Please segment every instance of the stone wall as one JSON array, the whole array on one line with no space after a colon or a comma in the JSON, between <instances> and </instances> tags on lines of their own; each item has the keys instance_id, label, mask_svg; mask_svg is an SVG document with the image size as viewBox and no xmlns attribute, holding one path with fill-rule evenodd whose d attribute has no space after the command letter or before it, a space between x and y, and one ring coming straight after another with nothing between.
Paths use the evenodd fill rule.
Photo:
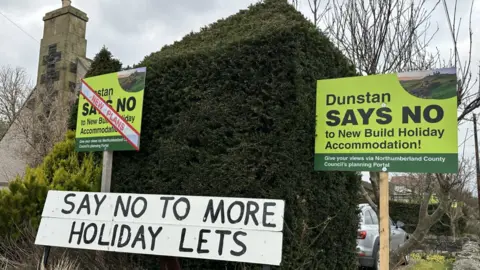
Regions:
<instances>
[{"instance_id":1,"label":"stone wall","mask_svg":"<svg viewBox=\"0 0 480 270\"><path fill-rule=\"evenodd\" d=\"M478 240L472 239L464 243L462 251L458 252L456 256L456 260L453 267L453 270L480 270L480 246Z\"/></svg>"}]
</instances>

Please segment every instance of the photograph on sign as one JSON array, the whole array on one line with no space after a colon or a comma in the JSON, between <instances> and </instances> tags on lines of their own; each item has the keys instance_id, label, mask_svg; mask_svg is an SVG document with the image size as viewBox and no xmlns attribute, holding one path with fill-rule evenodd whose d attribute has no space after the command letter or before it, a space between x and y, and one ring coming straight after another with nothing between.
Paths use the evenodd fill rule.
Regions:
<instances>
[{"instance_id":1,"label":"photograph on sign","mask_svg":"<svg viewBox=\"0 0 480 270\"><path fill-rule=\"evenodd\" d=\"M39 245L145 254L231 261L276 265L280 264L282 255L284 200L165 195L56 191L52 190L48 193L35 243Z\"/></svg>"},{"instance_id":2,"label":"photograph on sign","mask_svg":"<svg viewBox=\"0 0 480 270\"><path fill-rule=\"evenodd\" d=\"M80 152L91 151L114 151L139 150L140 144L140 137L146 70L145 66L135 69L131 69L83 79L80 91L79 101L77 115L76 138L76 151Z\"/></svg>"},{"instance_id":3,"label":"photograph on sign","mask_svg":"<svg viewBox=\"0 0 480 270\"><path fill-rule=\"evenodd\" d=\"M455 68L443 68L433 70L409 72L394 74L373 75L321 80L317 82L315 154L315 170L326 171L363 171L456 173L458 169L457 118L457 77Z\"/></svg>"}]
</instances>

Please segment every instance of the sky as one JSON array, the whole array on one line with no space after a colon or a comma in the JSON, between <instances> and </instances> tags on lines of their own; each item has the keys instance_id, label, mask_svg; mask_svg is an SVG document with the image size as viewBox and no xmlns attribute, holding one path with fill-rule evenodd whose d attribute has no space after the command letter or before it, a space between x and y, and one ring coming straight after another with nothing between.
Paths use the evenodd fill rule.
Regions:
<instances>
[{"instance_id":1,"label":"sky","mask_svg":"<svg viewBox=\"0 0 480 270\"><path fill-rule=\"evenodd\" d=\"M87 13L89 18L87 26L87 57L92 58L105 45L125 66L137 63L152 52L157 51L165 45L173 43L192 31L197 31L202 27L246 8L258 0L184 0L180 1L160 0L140 0L136 1L126 0L72 0L72 5ZM45 13L61 7L61 0L0 0L0 66L10 65L24 67L30 76L32 81L36 80L39 44L43 33L43 23L42 18ZM432 40L428 49L433 52L437 47L442 55L449 55L452 45L452 40L443 5L441 2L434 11L430 20L432 26L430 31L434 31L438 25L439 30ZM468 17L471 0L460 0L457 7L457 18L463 17L462 26L459 33L459 52L461 61L465 61L469 53L468 26ZM472 29L473 33L473 48L480 48L480 17L475 15L480 13L480 3L476 2L473 7ZM459 135L459 143L466 136L470 138L466 143L467 155L474 158L472 123L466 123L460 126ZM475 49L472 53L472 73L478 74L478 66L480 62L480 51ZM307 0L299 0L299 10L308 18L312 19ZM446 0L451 14L453 13L454 0ZM436 0L427 0L427 8L432 8Z\"/></svg>"}]
</instances>

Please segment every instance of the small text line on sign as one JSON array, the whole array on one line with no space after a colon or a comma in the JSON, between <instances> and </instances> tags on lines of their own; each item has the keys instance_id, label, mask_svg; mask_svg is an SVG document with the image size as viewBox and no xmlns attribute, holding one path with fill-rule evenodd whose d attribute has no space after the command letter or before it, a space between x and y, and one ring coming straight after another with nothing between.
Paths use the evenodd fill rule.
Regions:
<instances>
[{"instance_id":1,"label":"small text line on sign","mask_svg":"<svg viewBox=\"0 0 480 270\"><path fill-rule=\"evenodd\" d=\"M137 194L55 191L51 190L48 194L35 244L49 246L145 254L231 261L275 265L280 265L282 254L284 200L213 197Z\"/></svg>"}]
</instances>

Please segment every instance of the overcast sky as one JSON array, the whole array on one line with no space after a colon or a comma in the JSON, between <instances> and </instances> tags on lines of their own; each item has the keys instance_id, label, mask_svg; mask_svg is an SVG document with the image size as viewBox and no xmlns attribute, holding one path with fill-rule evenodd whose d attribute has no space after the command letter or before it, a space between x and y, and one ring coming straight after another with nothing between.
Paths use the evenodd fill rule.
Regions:
<instances>
[{"instance_id":1,"label":"overcast sky","mask_svg":"<svg viewBox=\"0 0 480 270\"><path fill-rule=\"evenodd\" d=\"M233 14L257 1L253 0L180 0L176 1L166 0L139 0L135 1L127 0L73 0L72 5L87 13L90 19L87 25L87 57L93 58L103 45L107 46L113 54L121 60L124 65L137 63L153 51L157 51L166 44L170 44L192 31L197 31L203 26ZM8 17L11 21L0 14L0 65L20 66L25 68L33 81L35 81L37 71L39 42L43 33L43 23L42 18L44 14L61 6L61 0L0 0L0 12ZM451 48L452 43L444 9L441 3L433 14L431 21L433 27L439 26L440 30L432 41L430 49L434 50L436 46L443 55L448 55ZM470 0L460 0L458 6L458 16L464 17L463 27L459 35L459 48L461 57L465 58L468 54L468 28L467 24ZM480 48L480 16L480 3L474 4L473 17L473 72L477 74L480 54L476 48ZM459 134L459 142L468 133L469 138L472 134L472 124L463 124ZM300 0L300 9L307 17L312 18L308 6L307 0ZM473 139L467 142L468 153L473 159ZM453 13L453 0L447 0L447 4Z\"/></svg>"}]
</instances>

